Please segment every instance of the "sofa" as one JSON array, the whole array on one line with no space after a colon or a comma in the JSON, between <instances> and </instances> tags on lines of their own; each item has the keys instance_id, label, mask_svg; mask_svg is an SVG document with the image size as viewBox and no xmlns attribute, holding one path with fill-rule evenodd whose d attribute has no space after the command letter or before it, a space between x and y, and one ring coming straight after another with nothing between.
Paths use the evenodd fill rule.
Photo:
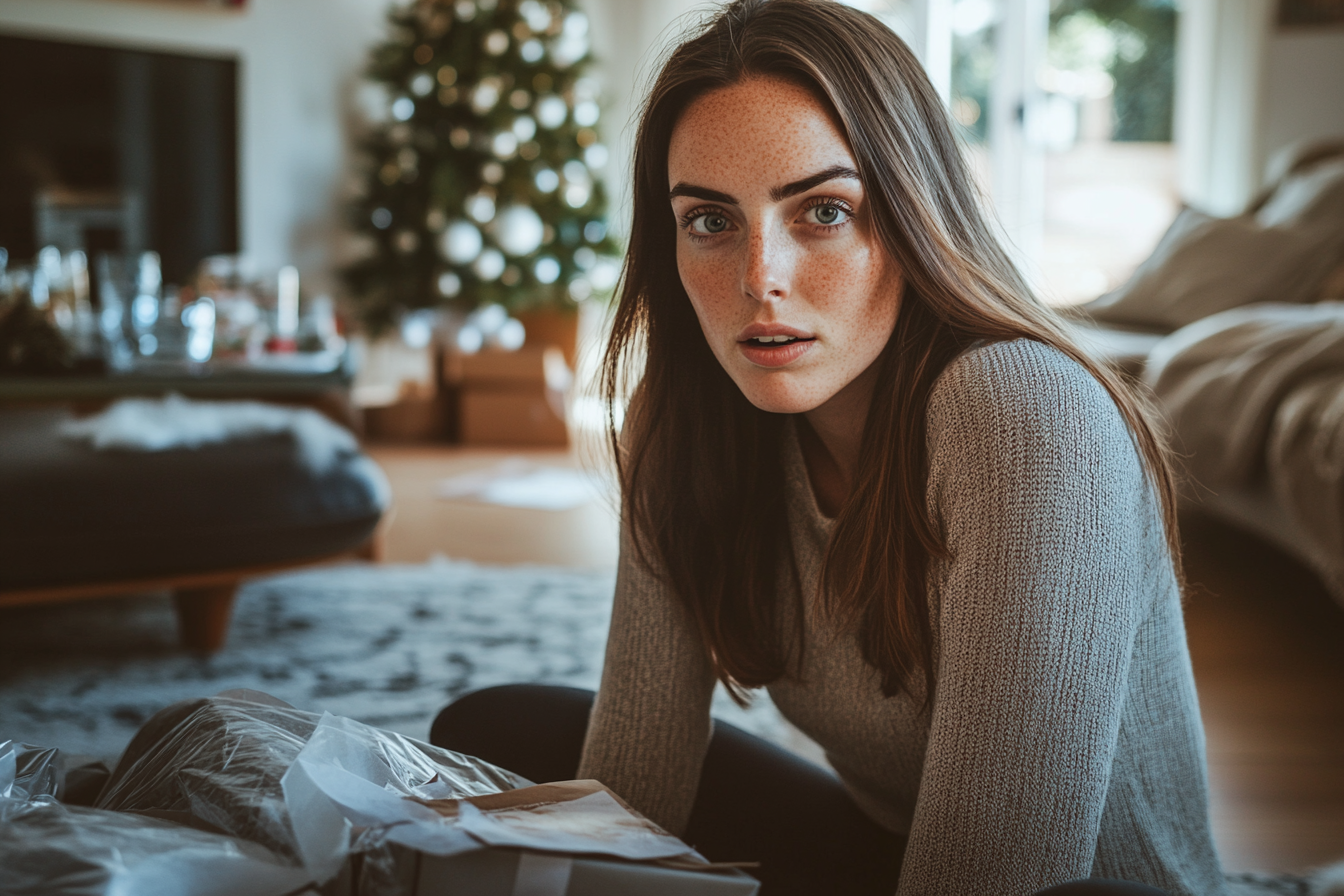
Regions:
<instances>
[{"instance_id":1,"label":"sofa","mask_svg":"<svg viewBox=\"0 0 1344 896\"><path fill-rule=\"evenodd\" d=\"M1182 211L1151 255L1125 285L1072 312L1077 339L1083 348L1149 389L1170 426L1173 443L1185 467L1182 501L1272 542L1310 566L1342 605L1344 601L1344 142L1343 138L1293 148L1272 161L1268 186L1240 216L1219 219L1188 208Z\"/></svg>"}]
</instances>

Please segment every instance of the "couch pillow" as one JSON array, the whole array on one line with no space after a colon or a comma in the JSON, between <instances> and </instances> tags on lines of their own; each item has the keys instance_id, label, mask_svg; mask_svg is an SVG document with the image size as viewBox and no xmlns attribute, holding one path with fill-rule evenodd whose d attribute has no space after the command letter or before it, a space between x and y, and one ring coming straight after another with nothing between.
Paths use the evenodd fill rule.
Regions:
<instances>
[{"instance_id":1,"label":"couch pillow","mask_svg":"<svg viewBox=\"0 0 1344 896\"><path fill-rule=\"evenodd\" d=\"M1085 306L1090 315L1100 322L1168 332L1214 313L1256 302L1299 303L1315 301L1325 279L1344 254L1344 160L1335 160L1287 177L1257 212L1232 218L1215 218L1189 208L1182 211L1153 252L1127 283Z\"/></svg>"}]
</instances>

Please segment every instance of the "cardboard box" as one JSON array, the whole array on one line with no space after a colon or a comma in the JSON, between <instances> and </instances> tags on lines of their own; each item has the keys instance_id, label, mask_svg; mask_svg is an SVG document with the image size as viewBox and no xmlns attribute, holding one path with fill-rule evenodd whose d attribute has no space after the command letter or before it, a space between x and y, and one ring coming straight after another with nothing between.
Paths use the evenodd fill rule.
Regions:
<instances>
[{"instance_id":1,"label":"cardboard box","mask_svg":"<svg viewBox=\"0 0 1344 896\"><path fill-rule=\"evenodd\" d=\"M619 860L588 857L559 857L506 848L491 848L448 857L433 856L414 853L413 896L455 896L460 893L475 896L647 896L752 896L759 891L760 882L741 871L687 871ZM536 861L569 863L569 873L563 889L555 889L557 882L544 880L546 873L527 875L525 864L531 859L534 869ZM520 878L520 867L526 872Z\"/></svg>"},{"instance_id":2,"label":"cardboard box","mask_svg":"<svg viewBox=\"0 0 1344 896\"><path fill-rule=\"evenodd\" d=\"M568 445L568 432L565 423L546 396L519 391L484 389L464 389L459 398L459 433L463 444L476 445L526 447L564 447Z\"/></svg>"},{"instance_id":3,"label":"cardboard box","mask_svg":"<svg viewBox=\"0 0 1344 896\"><path fill-rule=\"evenodd\" d=\"M481 796L418 801L446 817L458 819L459 826L488 847L446 856L406 851L396 858L400 880L414 896L448 896L457 893L508 896L699 896L753 896L760 882L735 868L705 865L699 856L687 856L687 846L642 816L597 780L580 780L537 785ZM574 844L578 830L585 846L603 843L615 854L644 859L637 862L564 849L563 844ZM406 860L412 859L415 867L406 875Z\"/></svg>"},{"instance_id":4,"label":"cardboard box","mask_svg":"<svg viewBox=\"0 0 1344 896\"><path fill-rule=\"evenodd\" d=\"M472 355L455 355L446 360L445 379L459 383L458 432L463 444L523 447L564 447L568 445L568 433L564 417L564 392L569 386L571 375L558 348L530 349L526 347L515 352L485 351Z\"/></svg>"}]
</instances>

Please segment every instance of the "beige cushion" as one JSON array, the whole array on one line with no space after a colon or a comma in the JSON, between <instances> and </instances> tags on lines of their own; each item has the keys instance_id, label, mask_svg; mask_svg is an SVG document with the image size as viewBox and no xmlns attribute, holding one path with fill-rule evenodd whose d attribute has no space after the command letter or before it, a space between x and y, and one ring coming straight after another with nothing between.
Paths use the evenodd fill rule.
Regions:
<instances>
[{"instance_id":1,"label":"beige cushion","mask_svg":"<svg viewBox=\"0 0 1344 896\"><path fill-rule=\"evenodd\" d=\"M1183 210L1153 252L1128 282L1085 307L1091 316L1100 322L1170 331L1215 313L1255 302L1300 303L1315 301L1326 278L1344 254L1344 160L1335 159L1288 176L1256 212L1232 218L1215 218L1191 209Z\"/></svg>"}]
</instances>

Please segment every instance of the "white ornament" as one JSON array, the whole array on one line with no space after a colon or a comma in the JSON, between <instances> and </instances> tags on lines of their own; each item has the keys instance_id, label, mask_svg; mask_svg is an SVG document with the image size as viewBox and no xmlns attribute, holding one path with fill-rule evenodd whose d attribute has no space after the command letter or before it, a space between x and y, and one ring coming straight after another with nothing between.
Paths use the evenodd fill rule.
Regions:
<instances>
[{"instance_id":1,"label":"white ornament","mask_svg":"<svg viewBox=\"0 0 1344 896\"><path fill-rule=\"evenodd\" d=\"M573 115L575 123L583 127L588 127L596 124L600 116L600 109L597 103L590 100L578 103L575 107Z\"/></svg>"},{"instance_id":2,"label":"white ornament","mask_svg":"<svg viewBox=\"0 0 1344 896\"><path fill-rule=\"evenodd\" d=\"M561 265L554 257L544 256L537 260L534 270L534 275L539 282L545 284L555 283L561 272Z\"/></svg>"},{"instance_id":3,"label":"white ornament","mask_svg":"<svg viewBox=\"0 0 1344 896\"><path fill-rule=\"evenodd\" d=\"M506 310L500 304L492 303L480 307L471 313L468 317L467 323L475 328L485 336L493 336L498 330L509 318Z\"/></svg>"},{"instance_id":4,"label":"white ornament","mask_svg":"<svg viewBox=\"0 0 1344 896\"><path fill-rule=\"evenodd\" d=\"M507 33L501 30L496 29L487 34L484 41L484 47L487 53L494 56L499 56L508 50L509 40Z\"/></svg>"},{"instance_id":5,"label":"white ornament","mask_svg":"<svg viewBox=\"0 0 1344 896\"><path fill-rule=\"evenodd\" d=\"M569 14L565 19L563 25L563 34L568 36L583 37L587 36L589 29L589 21L587 17L584 13L575 11Z\"/></svg>"},{"instance_id":6,"label":"white ornament","mask_svg":"<svg viewBox=\"0 0 1344 896\"><path fill-rule=\"evenodd\" d=\"M541 60L544 55L544 48L541 42L535 39L531 39L524 42L520 45L519 52L520 57L526 62L531 63L535 63Z\"/></svg>"},{"instance_id":7,"label":"white ornament","mask_svg":"<svg viewBox=\"0 0 1344 896\"><path fill-rule=\"evenodd\" d=\"M407 347L415 349L423 348L429 344L433 336L434 325L437 321L437 316L433 311L422 309L405 315L401 320L400 329L403 342Z\"/></svg>"},{"instance_id":8,"label":"white ornament","mask_svg":"<svg viewBox=\"0 0 1344 896\"><path fill-rule=\"evenodd\" d=\"M506 266L504 255L498 250L491 248L483 251L477 258L474 265L474 270L483 281L492 281L498 278Z\"/></svg>"},{"instance_id":9,"label":"white ornament","mask_svg":"<svg viewBox=\"0 0 1344 896\"><path fill-rule=\"evenodd\" d=\"M415 110L415 103L408 97L398 97L392 104L391 109L393 117L400 121L406 121L413 117Z\"/></svg>"},{"instance_id":10,"label":"white ornament","mask_svg":"<svg viewBox=\"0 0 1344 896\"><path fill-rule=\"evenodd\" d=\"M530 255L541 245L544 233L544 225L539 215L530 206L514 205L502 210L495 221L492 232L495 240L504 251L515 257Z\"/></svg>"},{"instance_id":11,"label":"white ornament","mask_svg":"<svg viewBox=\"0 0 1344 896\"><path fill-rule=\"evenodd\" d=\"M480 231L469 222L458 220L449 225L440 239L440 249L445 258L455 264L466 264L476 259L481 252L483 241Z\"/></svg>"},{"instance_id":12,"label":"white ornament","mask_svg":"<svg viewBox=\"0 0 1344 896\"><path fill-rule=\"evenodd\" d=\"M517 150L519 139L512 131L501 131L495 135L492 141L492 149L495 155L502 159L507 159L513 156Z\"/></svg>"},{"instance_id":13,"label":"white ornament","mask_svg":"<svg viewBox=\"0 0 1344 896\"><path fill-rule=\"evenodd\" d=\"M483 334L474 326L466 323L458 332L455 338L455 342L458 350L466 354L474 354L482 348L484 341Z\"/></svg>"},{"instance_id":14,"label":"white ornament","mask_svg":"<svg viewBox=\"0 0 1344 896\"><path fill-rule=\"evenodd\" d=\"M576 63L587 54L589 49L588 34L588 19L583 13L575 11L566 16L561 35L552 43L552 56L557 66L564 68Z\"/></svg>"},{"instance_id":15,"label":"white ornament","mask_svg":"<svg viewBox=\"0 0 1344 896\"><path fill-rule=\"evenodd\" d=\"M411 92L417 96L427 96L434 88L434 77L427 72L422 71L416 74L411 80L409 85Z\"/></svg>"},{"instance_id":16,"label":"white ornament","mask_svg":"<svg viewBox=\"0 0 1344 896\"><path fill-rule=\"evenodd\" d=\"M540 192L547 194L554 192L558 188L560 181L560 176L553 170L548 168L544 168L537 172L534 178L535 185Z\"/></svg>"},{"instance_id":17,"label":"white ornament","mask_svg":"<svg viewBox=\"0 0 1344 896\"><path fill-rule=\"evenodd\" d=\"M584 161L590 169L599 170L604 169L609 159L609 151L603 144L595 143L584 151Z\"/></svg>"},{"instance_id":18,"label":"white ornament","mask_svg":"<svg viewBox=\"0 0 1344 896\"><path fill-rule=\"evenodd\" d=\"M454 298L460 293L462 284L461 279L455 272L445 272L438 277L437 286L439 293L446 298Z\"/></svg>"},{"instance_id":19,"label":"white ornament","mask_svg":"<svg viewBox=\"0 0 1344 896\"><path fill-rule=\"evenodd\" d=\"M560 127L564 122L568 114L568 108L565 102L560 96L548 95L539 100L536 107L536 117L541 126L548 129L554 129Z\"/></svg>"},{"instance_id":20,"label":"white ornament","mask_svg":"<svg viewBox=\"0 0 1344 896\"><path fill-rule=\"evenodd\" d=\"M536 121L529 116L524 115L515 119L512 126L512 132L519 141L526 141L530 140L535 136L536 130Z\"/></svg>"},{"instance_id":21,"label":"white ornament","mask_svg":"<svg viewBox=\"0 0 1344 896\"><path fill-rule=\"evenodd\" d=\"M479 223L484 224L492 220L495 215L495 204L493 198L484 194L477 194L467 199L466 210L469 216Z\"/></svg>"},{"instance_id":22,"label":"white ornament","mask_svg":"<svg viewBox=\"0 0 1344 896\"><path fill-rule=\"evenodd\" d=\"M499 348L508 351L515 351L523 346L526 340L526 334L524 326L520 321L510 318L495 332L492 342Z\"/></svg>"},{"instance_id":23,"label":"white ornament","mask_svg":"<svg viewBox=\"0 0 1344 896\"><path fill-rule=\"evenodd\" d=\"M488 113L498 102L500 98L500 85L493 79L483 79L472 92L471 103L473 111L480 115Z\"/></svg>"},{"instance_id":24,"label":"white ornament","mask_svg":"<svg viewBox=\"0 0 1344 896\"><path fill-rule=\"evenodd\" d=\"M591 173L584 163L576 159L571 159L564 164L562 169L565 179L571 183L590 184L592 179Z\"/></svg>"},{"instance_id":25,"label":"white ornament","mask_svg":"<svg viewBox=\"0 0 1344 896\"><path fill-rule=\"evenodd\" d=\"M534 0L522 0L518 8L519 13L524 19L529 29L538 34L544 33L551 27L552 19L551 13L545 4Z\"/></svg>"},{"instance_id":26,"label":"white ornament","mask_svg":"<svg viewBox=\"0 0 1344 896\"><path fill-rule=\"evenodd\" d=\"M577 183L571 183L565 188L564 195L564 199L567 205L576 209L584 207L588 203L590 196L590 189L587 184Z\"/></svg>"},{"instance_id":27,"label":"white ornament","mask_svg":"<svg viewBox=\"0 0 1344 896\"><path fill-rule=\"evenodd\" d=\"M571 299L577 302L583 301L589 298L592 294L593 290L592 285L586 278L578 277L571 281L568 287L568 292Z\"/></svg>"}]
</instances>

